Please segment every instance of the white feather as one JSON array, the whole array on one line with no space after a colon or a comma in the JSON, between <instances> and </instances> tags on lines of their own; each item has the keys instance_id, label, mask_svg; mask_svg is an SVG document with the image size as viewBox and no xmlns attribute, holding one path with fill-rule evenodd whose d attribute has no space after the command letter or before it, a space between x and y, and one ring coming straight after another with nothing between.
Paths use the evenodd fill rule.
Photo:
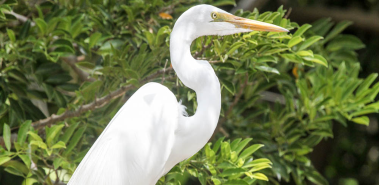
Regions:
<instances>
[{"instance_id":1,"label":"white feather","mask_svg":"<svg viewBox=\"0 0 379 185\"><path fill-rule=\"evenodd\" d=\"M165 172L165 165L167 161L174 143L174 131L178 122L179 116L179 105L173 93L164 86L157 83L148 83L139 89L125 104L114 117L97 140L80 164L68 184L73 185L101 184L104 185L143 185L154 184Z\"/></svg>"}]
</instances>

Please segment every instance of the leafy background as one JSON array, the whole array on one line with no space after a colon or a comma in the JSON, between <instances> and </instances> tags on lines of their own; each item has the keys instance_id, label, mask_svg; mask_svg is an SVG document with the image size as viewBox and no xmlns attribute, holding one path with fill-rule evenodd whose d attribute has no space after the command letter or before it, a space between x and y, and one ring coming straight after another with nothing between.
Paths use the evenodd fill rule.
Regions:
<instances>
[{"instance_id":1,"label":"leafy background","mask_svg":"<svg viewBox=\"0 0 379 185\"><path fill-rule=\"evenodd\" d=\"M169 35L176 19L191 6L201 3L208 3L233 12L237 15L279 25L288 29L290 33L253 32L222 37L202 37L193 42L191 50L195 58L205 58L211 62L222 84L222 110L218 128L209 143L199 153L174 167L158 184L369 184L378 183L377 115L379 104L375 99L379 91L375 62L377 41L352 25L353 21L310 16L312 11L306 16L300 16L298 10L321 6L356 6L356 1L333 2L325 1L265 1L235 2L230 0L174 1L153 0L107 1L64 0L48 1L23 1L5 0L0 6L0 88L0 131L2 135L0 153L0 184L63 184L67 182L82 158L119 108L140 86L150 81L160 82L171 89L187 108L188 113L192 115L196 109L196 94L183 86L170 67L169 54ZM359 8L376 11L377 1L361 1ZM366 32L375 32L371 27ZM293 21L299 16L299 23ZM358 20L358 27L363 25Z\"/></svg>"}]
</instances>

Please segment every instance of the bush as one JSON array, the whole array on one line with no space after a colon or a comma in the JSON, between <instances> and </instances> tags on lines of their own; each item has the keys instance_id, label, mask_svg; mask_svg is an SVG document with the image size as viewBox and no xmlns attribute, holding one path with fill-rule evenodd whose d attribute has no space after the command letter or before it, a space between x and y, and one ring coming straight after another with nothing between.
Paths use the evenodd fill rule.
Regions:
<instances>
[{"instance_id":1,"label":"bush","mask_svg":"<svg viewBox=\"0 0 379 185\"><path fill-rule=\"evenodd\" d=\"M193 0L185 3L178 0L167 2L162 0L138 1L45 1L35 4L29 1L6 0L0 7L1 46L0 51L0 125L3 141L0 148L1 184L51 184L68 181L71 175L90 147L119 108L139 87L150 81L160 82L172 90L188 109L191 116L196 109L196 94L183 86L169 66L169 36L175 20L183 12L198 2ZM253 32L222 37L199 37L190 47L195 58L205 58L211 62L222 85L222 110L219 125L212 140L213 144L209 143L197 154L173 168L158 184L183 184L197 180L202 184L277 184L281 181L293 181L297 184L328 184L327 180L316 170L307 156L322 139L333 138L332 126L337 123L346 126L351 122L368 125L370 119L365 115L379 111L379 102L373 102L379 91L379 83L372 85L378 74L373 74L365 79L357 78L360 67L356 51L365 46L356 36L340 34L352 22L346 21L333 25L328 18L309 24L299 25L286 17L286 11L281 7L275 12L260 13L256 8L253 12L237 11L237 15L282 26L292 32L282 33ZM234 0L205 0L201 2L217 6L234 5Z\"/></svg>"}]
</instances>

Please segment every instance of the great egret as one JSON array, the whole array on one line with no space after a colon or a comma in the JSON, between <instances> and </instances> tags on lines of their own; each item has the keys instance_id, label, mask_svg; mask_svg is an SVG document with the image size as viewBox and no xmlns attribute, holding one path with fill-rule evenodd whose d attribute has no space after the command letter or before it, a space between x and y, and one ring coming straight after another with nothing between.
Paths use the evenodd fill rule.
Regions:
<instances>
[{"instance_id":1,"label":"great egret","mask_svg":"<svg viewBox=\"0 0 379 185\"><path fill-rule=\"evenodd\" d=\"M221 106L221 94L219 81L212 67L207 61L194 59L190 52L190 46L192 41L201 36L210 35L228 35L242 32L259 31L287 32L288 30L278 26L235 16L215 7L208 5L199 5L191 8L182 14L175 24L170 37L170 49L172 66L183 84L196 91L198 106L195 114L190 117L184 116L184 108L177 100L174 94L166 87L157 83L149 83L141 87L123 106L114 117L86 155L74 173L68 185L93 185L97 184L122 185L149 185L154 184L176 164L192 156L204 146L210 138L216 127L219 118Z\"/></svg>"}]
</instances>

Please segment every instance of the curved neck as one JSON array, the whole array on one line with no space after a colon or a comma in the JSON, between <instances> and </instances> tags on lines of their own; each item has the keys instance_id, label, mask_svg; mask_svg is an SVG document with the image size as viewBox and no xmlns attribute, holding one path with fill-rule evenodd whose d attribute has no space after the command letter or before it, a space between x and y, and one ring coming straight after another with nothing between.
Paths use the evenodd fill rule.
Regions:
<instances>
[{"instance_id":1,"label":"curved neck","mask_svg":"<svg viewBox=\"0 0 379 185\"><path fill-rule=\"evenodd\" d=\"M185 117L180 120L178 131L181 134L177 134L182 145L183 143L188 144L184 150L188 150L188 157L192 156L206 144L212 135L217 125L221 108L221 95L220 84L216 75L212 67L207 61L195 60L190 53L190 46L195 36L191 36L191 30L182 30L174 28L171 34L170 43L171 63L179 78L183 83L183 84L192 89L196 92L198 106L195 114L191 117Z\"/></svg>"}]
</instances>

